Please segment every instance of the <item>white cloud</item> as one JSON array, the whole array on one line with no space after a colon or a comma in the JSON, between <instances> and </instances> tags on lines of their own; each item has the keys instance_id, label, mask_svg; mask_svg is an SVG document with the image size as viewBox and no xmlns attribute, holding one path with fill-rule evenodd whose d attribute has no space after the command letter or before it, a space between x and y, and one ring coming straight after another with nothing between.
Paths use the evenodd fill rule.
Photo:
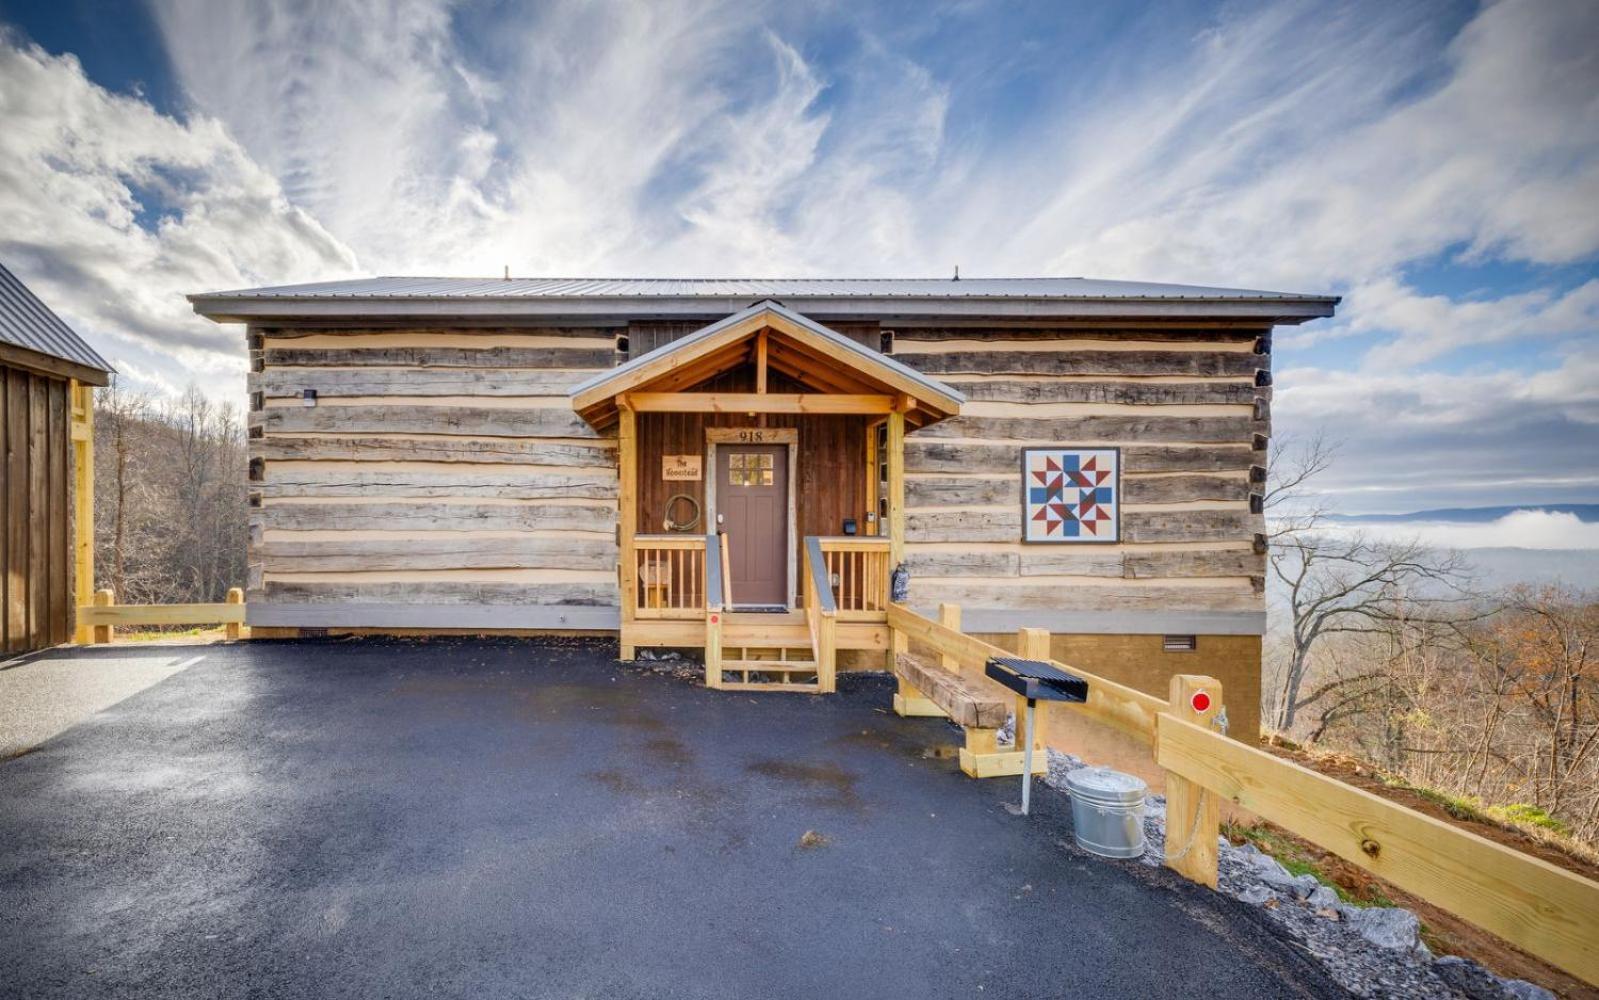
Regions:
<instances>
[{"instance_id":1,"label":"white cloud","mask_svg":"<svg viewBox=\"0 0 1599 1000\"><path fill-rule=\"evenodd\" d=\"M200 288L249 284L266 277L342 274L354 267L353 256L315 220L289 203L273 176L258 166L217 121L199 116L185 123L158 114L142 99L113 95L89 81L72 56L55 57L0 40L0 195L0 257L77 330L90 337L114 365L124 357L131 372L141 370L152 353L166 366L167 385L244 369L239 335L194 316L182 295ZM165 212L158 221L140 217L158 204Z\"/></svg>"},{"instance_id":2,"label":"white cloud","mask_svg":"<svg viewBox=\"0 0 1599 1000\"><path fill-rule=\"evenodd\" d=\"M1496 297L1477 295L1465 298L1423 294L1397 278L1387 277L1360 284L1346 294L1336 321L1283 331L1276 339L1278 346L1289 351L1366 334L1386 334L1389 338L1367 351L1362 360L1367 369L1382 371L1419 365L1446 356L1460 348L1507 342L1538 349L1567 338L1582 339L1599 335L1599 279L1592 279L1566 291L1544 288Z\"/></svg>"},{"instance_id":3,"label":"white cloud","mask_svg":"<svg viewBox=\"0 0 1599 1000\"><path fill-rule=\"evenodd\" d=\"M1382 4L1333 9L1309 1L1227 6L1193 39L1156 38L1086 74L1043 61L1026 70L1042 99L994 106L987 121L950 117L963 98L1004 92L1005 60L939 53L929 21L892 35L874 34L861 8L829 4L824 13L765 0L605 0L464 7L445 0L247 3L243 0L157 0L155 7L175 74L199 112L182 123L87 84L74 62L8 50L0 67L8 129L0 137L0 208L22 220L23 274L93 328L140 340L135 365L181 367L219 364L235 335L196 325L179 293L221 286L341 276L354 268L392 273L523 274L947 274L1062 273L1349 292L1342 319L1280 336L1279 427L1334 422L1361 454L1341 475L1345 490L1406 495L1502 469L1502 487L1592 489L1599 284L1455 297L1423 294L1403 281L1405 267L1449 254L1538 263L1585 261L1598 254L1599 106L1599 8L1583 0L1506 0L1484 6L1459 30L1430 7ZM1563 360L1531 374L1428 371L1461 346L1537 344ZM1353 348L1347 365L1295 366L1296 348L1341 337ZM138 215L154 190L173 211L159 226Z\"/></svg>"},{"instance_id":4,"label":"white cloud","mask_svg":"<svg viewBox=\"0 0 1599 1000\"><path fill-rule=\"evenodd\" d=\"M1467 523L1436 521L1371 522L1328 522L1325 531L1343 535L1359 534L1378 541L1399 542L1417 541L1429 547L1443 549L1517 548L1539 550L1599 550L1599 523L1582 521L1575 514L1531 509L1515 510L1491 522Z\"/></svg>"}]
</instances>

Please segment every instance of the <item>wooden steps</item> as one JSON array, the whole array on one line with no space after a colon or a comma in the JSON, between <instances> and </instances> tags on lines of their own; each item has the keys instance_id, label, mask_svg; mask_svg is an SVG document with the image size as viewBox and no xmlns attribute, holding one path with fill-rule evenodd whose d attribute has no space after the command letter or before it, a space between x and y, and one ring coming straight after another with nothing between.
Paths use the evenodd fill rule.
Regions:
<instances>
[{"instance_id":1,"label":"wooden steps","mask_svg":"<svg viewBox=\"0 0 1599 1000\"><path fill-rule=\"evenodd\" d=\"M721 666L722 677L719 688L723 690L777 692L819 693L818 668L807 636L803 643L775 643L766 637L761 643L742 646L730 642L723 645L724 656Z\"/></svg>"}]
</instances>

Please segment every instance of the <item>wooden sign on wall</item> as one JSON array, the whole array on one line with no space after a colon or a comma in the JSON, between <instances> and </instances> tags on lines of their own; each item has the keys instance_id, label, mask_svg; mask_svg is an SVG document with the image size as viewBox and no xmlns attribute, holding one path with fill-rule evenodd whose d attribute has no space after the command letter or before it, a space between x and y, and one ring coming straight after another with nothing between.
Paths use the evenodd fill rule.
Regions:
<instances>
[{"instance_id":1,"label":"wooden sign on wall","mask_svg":"<svg viewBox=\"0 0 1599 1000\"><path fill-rule=\"evenodd\" d=\"M665 481L700 481L702 477L702 455L664 455L663 460L663 469L662 476Z\"/></svg>"}]
</instances>

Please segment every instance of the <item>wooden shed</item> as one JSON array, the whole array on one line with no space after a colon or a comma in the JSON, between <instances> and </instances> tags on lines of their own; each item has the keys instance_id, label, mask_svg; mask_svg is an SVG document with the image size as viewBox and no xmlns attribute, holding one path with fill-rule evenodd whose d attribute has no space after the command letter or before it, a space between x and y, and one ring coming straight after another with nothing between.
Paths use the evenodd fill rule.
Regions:
<instances>
[{"instance_id":1,"label":"wooden shed","mask_svg":"<svg viewBox=\"0 0 1599 1000\"><path fill-rule=\"evenodd\" d=\"M79 565L91 565L93 540L92 503L76 504L78 496L92 497L92 455L89 437L92 415L92 387L107 385L112 368L5 267L0 264L0 653L14 654L64 642L72 637L76 605L90 603L93 575L79 571Z\"/></svg>"},{"instance_id":2,"label":"wooden shed","mask_svg":"<svg viewBox=\"0 0 1599 1000\"><path fill-rule=\"evenodd\" d=\"M617 280L380 278L193 295L197 312L249 326L253 513L248 620L258 635L311 629L573 631L617 634L625 657L644 645L704 649L713 686L773 688L830 691L835 665L880 664L891 642L883 622L896 566L908 577L907 607L930 614L943 602L959 603L966 632L1000 636L1025 626L1051 629L1060 658L1163 695L1171 673L1213 673L1247 706L1257 699L1264 614L1264 527L1260 501L1269 424L1271 328L1332 314L1335 297L1092 280ZM838 657L823 658L822 607ZM1248 706L1233 724L1249 732L1258 724Z\"/></svg>"}]
</instances>

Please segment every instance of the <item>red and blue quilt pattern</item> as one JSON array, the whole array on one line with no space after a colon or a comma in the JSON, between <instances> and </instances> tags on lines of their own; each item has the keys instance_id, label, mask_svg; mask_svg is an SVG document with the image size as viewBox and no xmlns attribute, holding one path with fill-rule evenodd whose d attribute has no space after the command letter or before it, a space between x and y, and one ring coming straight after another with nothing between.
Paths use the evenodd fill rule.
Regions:
<instances>
[{"instance_id":1,"label":"red and blue quilt pattern","mask_svg":"<svg viewBox=\"0 0 1599 1000\"><path fill-rule=\"evenodd\" d=\"M1118 540L1119 480L1119 453L1117 449L1051 448L1025 450L1023 463L1024 489L1024 539L1033 542L1113 542Z\"/></svg>"}]
</instances>

